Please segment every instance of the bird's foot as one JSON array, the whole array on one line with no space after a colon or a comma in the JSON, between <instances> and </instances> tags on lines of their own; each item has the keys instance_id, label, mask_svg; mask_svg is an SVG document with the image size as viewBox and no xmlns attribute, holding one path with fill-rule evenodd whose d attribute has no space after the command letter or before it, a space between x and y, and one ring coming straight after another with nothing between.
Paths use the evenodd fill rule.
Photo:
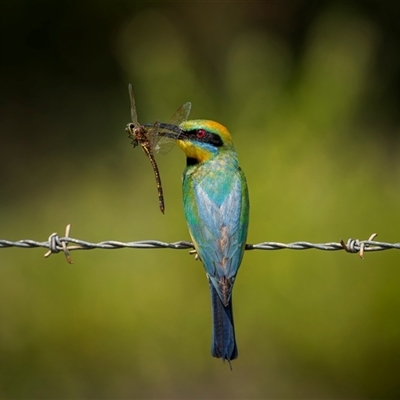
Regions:
<instances>
[{"instance_id":1,"label":"bird's foot","mask_svg":"<svg viewBox=\"0 0 400 400\"><path fill-rule=\"evenodd\" d=\"M200 259L198 253L197 255L197 251L195 249L190 251L189 250L189 254L193 255L194 253L195 257L195 260L199 260Z\"/></svg>"}]
</instances>

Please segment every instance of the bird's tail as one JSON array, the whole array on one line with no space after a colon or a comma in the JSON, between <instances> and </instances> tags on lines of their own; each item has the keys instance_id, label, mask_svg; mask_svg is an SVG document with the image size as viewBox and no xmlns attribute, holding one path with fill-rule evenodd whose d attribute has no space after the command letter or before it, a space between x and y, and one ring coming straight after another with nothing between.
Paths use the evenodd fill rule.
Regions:
<instances>
[{"instance_id":1,"label":"bird's tail","mask_svg":"<svg viewBox=\"0 0 400 400\"><path fill-rule=\"evenodd\" d=\"M224 306L219 296L217 291L209 279L211 294L212 309L213 331L211 352L213 357L220 358L229 362L238 357L237 347L235 337L233 316L232 307L232 297L231 297L227 306Z\"/></svg>"}]
</instances>

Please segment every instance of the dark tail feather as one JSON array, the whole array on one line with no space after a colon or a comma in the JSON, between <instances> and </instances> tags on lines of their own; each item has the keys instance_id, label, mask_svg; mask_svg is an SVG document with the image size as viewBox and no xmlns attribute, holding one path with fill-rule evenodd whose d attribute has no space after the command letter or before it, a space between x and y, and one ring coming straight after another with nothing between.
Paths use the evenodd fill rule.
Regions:
<instances>
[{"instance_id":1,"label":"dark tail feather","mask_svg":"<svg viewBox=\"0 0 400 400\"><path fill-rule=\"evenodd\" d=\"M211 292L213 327L213 331L211 352L213 357L219 358L229 361L237 358L238 354L235 337L233 316L232 307L232 298L230 299L229 304L225 307L220 299L216 290L211 282L209 282Z\"/></svg>"}]
</instances>

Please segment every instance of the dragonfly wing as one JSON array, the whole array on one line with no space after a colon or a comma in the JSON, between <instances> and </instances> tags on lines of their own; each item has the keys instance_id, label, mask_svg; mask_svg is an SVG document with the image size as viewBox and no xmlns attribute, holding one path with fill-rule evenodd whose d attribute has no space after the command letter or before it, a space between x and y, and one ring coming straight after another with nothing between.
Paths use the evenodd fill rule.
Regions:
<instances>
[{"instance_id":1,"label":"dragonfly wing","mask_svg":"<svg viewBox=\"0 0 400 400\"><path fill-rule=\"evenodd\" d=\"M151 138L152 148L155 153L158 153L164 155L166 154L174 147L175 143L175 139L168 138L160 135L160 134L163 130L159 128L158 127L157 131L151 134Z\"/></svg>"},{"instance_id":2,"label":"dragonfly wing","mask_svg":"<svg viewBox=\"0 0 400 400\"><path fill-rule=\"evenodd\" d=\"M178 109L173 116L169 122L169 124L178 125L187 120L188 117L191 109L191 104L192 103L188 102L179 107Z\"/></svg>"},{"instance_id":3,"label":"dragonfly wing","mask_svg":"<svg viewBox=\"0 0 400 400\"><path fill-rule=\"evenodd\" d=\"M139 125L136 108L135 100L133 90L132 84L131 86L130 82L128 87L131 104L131 120L134 125L137 126Z\"/></svg>"},{"instance_id":4,"label":"dragonfly wing","mask_svg":"<svg viewBox=\"0 0 400 400\"><path fill-rule=\"evenodd\" d=\"M156 129L151 135L153 148L156 153L167 154L174 146L177 138L172 139L164 136L162 136L162 132L167 130L162 129L157 125ZM187 120L191 109L191 103L187 102L178 108L168 123L174 125L179 125L183 122Z\"/></svg>"}]
</instances>

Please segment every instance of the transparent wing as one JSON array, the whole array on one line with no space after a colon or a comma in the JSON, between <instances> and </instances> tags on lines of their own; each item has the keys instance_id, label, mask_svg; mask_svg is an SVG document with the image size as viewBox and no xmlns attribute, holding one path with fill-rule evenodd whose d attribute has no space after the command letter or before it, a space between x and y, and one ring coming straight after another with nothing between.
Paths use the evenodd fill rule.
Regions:
<instances>
[{"instance_id":1,"label":"transparent wing","mask_svg":"<svg viewBox=\"0 0 400 400\"><path fill-rule=\"evenodd\" d=\"M188 117L191 110L191 104L192 103L188 102L179 107L178 109L172 117L169 123L174 125L178 125L187 120Z\"/></svg>"},{"instance_id":2,"label":"transparent wing","mask_svg":"<svg viewBox=\"0 0 400 400\"><path fill-rule=\"evenodd\" d=\"M172 148L175 145L176 139L172 139L158 134L163 131L156 122L153 128L150 128L149 131L153 151L157 153L163 154L167 154ZM178 108L168 123L175 125L179 125L188 118L191 108L191 103L187 102Z\"/></svg>"},{"instance_id":3,"label":"transparent wing","mask_svg":"<svg viewBox=\"0 0 400 400\"><path fill-rule=\"evenodd\" d=\"M137 126L139 125L136 108L135 98L134 97L133 88L130 82L128 87L131 105L131 120L134 125Z\"/></svg>"}]
</instances>

